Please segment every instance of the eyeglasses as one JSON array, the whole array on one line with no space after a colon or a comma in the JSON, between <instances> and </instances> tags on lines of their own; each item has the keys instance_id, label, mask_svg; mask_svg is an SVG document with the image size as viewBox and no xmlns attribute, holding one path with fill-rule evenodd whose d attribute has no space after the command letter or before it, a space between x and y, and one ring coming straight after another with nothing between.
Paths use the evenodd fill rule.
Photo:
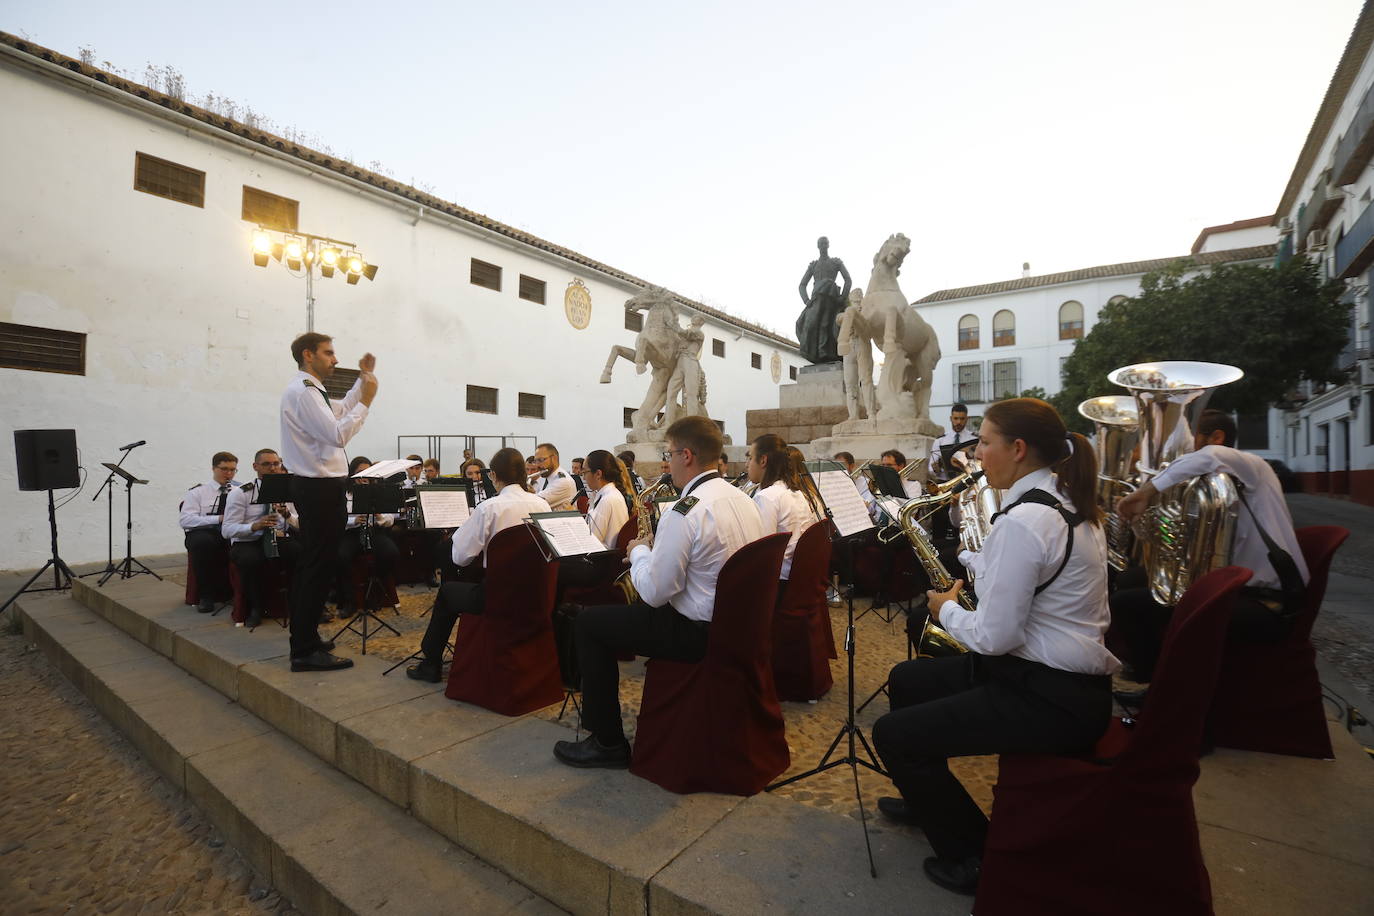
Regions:
<instances>
[{"instance_id":1,"label":"eyeglasses","mask_svg":"<svg viewBox=\"0 0 1374 916\"><path fill-rule=\"evenodd\" d=\"M666 461L670 461L673 454L685 453L690 450L685 448L683 449L672 449L661 452L661 460Z\"/></svg>"}]
</instances>

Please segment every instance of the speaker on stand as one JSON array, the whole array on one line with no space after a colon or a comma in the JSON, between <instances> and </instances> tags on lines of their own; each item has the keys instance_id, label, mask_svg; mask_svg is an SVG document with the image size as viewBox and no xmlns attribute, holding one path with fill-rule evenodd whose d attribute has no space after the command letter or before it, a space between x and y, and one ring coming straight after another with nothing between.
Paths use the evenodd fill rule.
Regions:
<instances>
[{"instance_id":1,"label":"speaker on stand","mask_svg":"<svg viewBox=\"0 0 1374 916\"><path fill-rule=\"evenodd\" d=\"M54 489L71 489L80 486L75 433L72 429L14 430L18 486L21 491L48 491L48 513L51 541L51 558L12 596L0 608L1 613L22 594L28 591L61 591L71 587L73 573L59 555L54 494ZM51 567L55 583L51 586L34 587L34 583L44 575Z\"/></svg>"}]
</instances>

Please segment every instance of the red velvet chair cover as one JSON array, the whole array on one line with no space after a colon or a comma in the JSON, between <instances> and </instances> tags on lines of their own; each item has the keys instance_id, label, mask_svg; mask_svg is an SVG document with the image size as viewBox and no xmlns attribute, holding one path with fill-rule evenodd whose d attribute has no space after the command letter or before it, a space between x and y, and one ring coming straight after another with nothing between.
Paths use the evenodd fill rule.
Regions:
<instances>
[{"instance_id":1,"label":"red velvet chair cover","mask_svg":"<svg viewBox=\"0 0 1374 916\"><path fill-rule=\"evenodd\" d=\"M1115 720L1089 758L1003 754L974 912L978 916L1099 913L1183 916L1212 913L1210 881L1202 858L1192 797L1207 710L1215 687L1234 595L1251 576L1250 570L1229 566L1198 579L1178 603L1166 634L1145 709L1131 729Z\"/></svg>"},{"instance_id":2,"label":"red velvet chair cover","mask_svg":"<svg viewBox=\"0 0 1374 916\"><path fill-rule=\"evenodd\" d=\"M584 491L577 494L574 501L575 507L581 514L586 515L589 508L590 500L587 493Z\"/></svg>"},{"instance_id":3,"label":"red velvet chair cover","mask_svg":"<svg viewBox=\"0 0 1374 916\"><path fill-rule=\"evenodd\" d=\"M522 524L497 533L488 544L483 614L460 616L446 696L464 701L510 716L522 715L558 702L564 698L552 625L558 565L545 557L530 531Z\"/></svg>"},{"instance_id":4,"label":"red velvet chair cover","mask_svg":"<svg viewBox=\"0 0 1374 916\"><path fill-rule=\"evenodd\" d=\"M1295 532L1310 575L1304 604L1286 641L1270 645L1228 644L1209 721L1212 741L1219 746L1272 753L1330 759L1333 754L1310 634L1325 593L1332 556L1350 534L1344 527L1313 525Z\"/></svg>"},{"instance_id":5,"label":"red velvet chair cover","mask_svg":"<svg viewBox=\"0 0 1374 916\"><path fill-rule=\"evenodd\" d=\"M772 668L779 700L804 701L818 699L831 689L833 682L829 661L833 643L827 598L831 549L830 521L822 520L806 529L798 539L789 580L782 586L778 605L773 613L772 634Z\"/></svg>"},{"instance_id":6,"label":"red velvet chair cover","mask_svg":"<svg viewBox=\"0 0 1374 916\"><path fill-rule=\"evenodd\" d=\"M397 583L404 585L426 582L435 569L435 544L442 532L432 529L402 527L398 525L392 528L392 536L400 552L394 573Z\"/></svg>"},{"instance_id":7,"label":"red velvet chair cover","mask_svg":"<svg viewBox=\"0 0 1374 916\"><path fill-rule=\"evenodd\" d=\"M368 582L373 570L375 559L371 553L360 553L354 559L350 568L349 588L351 589L354 608L361 611L364 607ZM378 605L378 609L397 606L399 602L394 575L388 575L382 583L383 588L380 594L374 593L374 602Z\"/></svg>"},{"instance_id":8,"label":"red velvet chair cover","mask_svg":"<svg viewBox=\"0 0 1374 916\"><path fill-rule=\"evenodd\" d=\"M617 535L616 544L616 548L623 553L627 550L629 544L635 537L637 533L637 511L632 511L620 530Z\"/></svg>"},{"instance_id":9,"label":"red velvet chair cover","mask_svg":"<svg viewBox=\"0 0 1374 916\"><path fill-rule=\"evenodd\" d=\"M612 580L602 584L591 586L569 586L563 590L561 601L588 606L626 604L624 592ZM622 561L628 545L637 533L636 516L632 514L617 533L616 550ZM633 660L634 655L622 655L620 660Z\"/></svg>"},{"instance_id":10,"label":"red velvet chair cover","mask_svg":"<svg viewBox=\"0 0 1374 916\"><path fill-rule=\"evenodd\" d=\"M789 535L781 532L746 545L727 560L720 573L706 656L699 664L654 659L647 662L642 700L630 771L678 794L705 791L748 796L759 792L791 763L771 668L771 625L782 561Z\"/></svg>"},{"instance_id":11,"label":"red velvet chair cover","mask_svg":"<svg viewBox=\"0 0 1374 916\"><path fill-rule=\"evenodd\" d=\"M264 587L267 597L267 607L263 609L265 617L284 619L289 618L289 606L288 591L291 583L284 564L280 559L267 561L263 573L266 577ZM251 610L248 594L242 583L241 577L237 566L231 562L229 573L229 580L234 593L232 619L236 624L245 622Z\"/></svg>"},{"instance_id":12,"label":"red velvet chair cover","mask_svg":"<svg viewBox=\"0 0 1374 916\"><path fill-rule=\"evenodd\" d=\"M215 562L215 567L218 578L212 585L211 592L229 596L233 594L229 571L230 564L228 544L226 543L218 553ZM188 555L187 566L187 578L185 592L185 603L192 606L197 605L199 601L200 583L198 583Z\"/></svg>"},{"instance_id":13,"label":"red velvet chair cover","mask_svg":"<svg viewBox=\"0 0 1374 916\"><path fill-rule=\"evenodd\" d=\"M876 540L866 541L853 547L855 596L873 596L875 605L885 603L905 603L920 595L928 588L928 581L905 536L886 544Z\"/></svg>"}]
</instances>

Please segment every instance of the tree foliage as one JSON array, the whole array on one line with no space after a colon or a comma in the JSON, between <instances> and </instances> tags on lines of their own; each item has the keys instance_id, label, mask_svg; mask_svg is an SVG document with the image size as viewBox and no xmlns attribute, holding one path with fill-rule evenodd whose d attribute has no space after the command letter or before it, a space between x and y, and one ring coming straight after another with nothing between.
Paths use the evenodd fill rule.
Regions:
<instances>
[{"instance_id":1,"label":"tree foliage","mask_svg":"<svg viewBox=\"0 0 1374 916\"><path fill-rule=\"evenodd\" d=\"M1051 401L1070 425L1084 431L1091 426L1077 414L1077 404L1092 396L1125 393L1105 379L1111 370L1136 363L1169 360L1205 361L1234 365L1245 371L1244 379L1216 390L1209 406L1254 413L1279 402L1301 379L1338 383L1343 379L1335 360L1348 339L1350 305L1339 301L1345 288L1341 281L1322 281L1316 264L1298 256L1275 269L1253 265L1221 265L1186 280L1183 273L1192 265L1185 259L1142 277L1140 294L1104 306L1093 329L1079 342L1065 364L1062 390Z\"/></svg>"}]
</instances>

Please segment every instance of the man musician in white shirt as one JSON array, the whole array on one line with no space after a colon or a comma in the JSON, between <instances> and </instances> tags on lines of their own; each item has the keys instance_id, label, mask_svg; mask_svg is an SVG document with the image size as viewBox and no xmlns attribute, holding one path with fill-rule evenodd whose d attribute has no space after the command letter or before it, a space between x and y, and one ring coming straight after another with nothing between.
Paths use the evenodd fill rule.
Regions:
<instances>
[{"instance_id":1,"label":"man musician in white shirt","mask_svg":"<svg viewBox=\"0 0 1374 916\"><path fill-rule=\"evenodd\" d=\"M278 453L271 449L261 449L254 455L253 466L257 479L234 490L228 496L221 526L222 536L230 542L230 555L249 598L249 614L245 622L250 629L259 626L266 606L264 587L264 565L269 558L266 552L270 530L274 539L275 553L289 569L293 569L299 557L299 542L288 536L298 529L299 521L290 502L270 506L256 502L263 477L284 474L285 469Z\"/></svg>"},{"instance_id":2,"label":"man musician in white shirt","mask_svg":"<svg viewBox=\"0 0 1374 916\"><path fill-rule=\"evenodd\" d=\"M1239 507L1230 563L1253 570L1253 577L1236 597L1227 638L1236 642L1271 643L1285 639L1297 614L1309 575L1279 481L1267 462L1255 455L1235 449L1236 425L1230 414L1212 408L1201 413L1194 436L1195 450L1172 460L1167 468L1118 503L1118 513L1129 522L1141 516L1156 493L1204 474L1221 470L1236 479L1250 508ZM1131 654L1127 679L1145 684L1151 679L1172 609L1155 603L1139 569L1125 571L1117 578L1117 589L1111 596L1113 624L1125 639ZM1261 527L1283 554L1276 565L1260 531ZM1144 691L1119 692L1118 697L1127 702L1141 699Z\"/></svg>"},{"instance_id":3,"label":"man musician in white shirt","mask_svg":"<svg viewBox=\"0 0 1374 916\"><path fill-rule=\"evenodd\" d=\"M576 643L582 676L583 722L590 735L580 742L559 741L553 755L568 766L622 768L629 766L630 749L624 735L618 692L619 672L616 658L623 652L684 662L699 662L705 655L719 571L736 550L766 534L755 504L744 493L721 478L715 468L724 440L714 420L690 415L676 421L667 428L665 459L682 497L662 517L652 543L633 540L628 549L631 578L642 600L635 604L586 607L576 616Z\"/></svg>"},{"instance_id":4,"label":"man musician in white shirt","mask_svg":"<svg viewBox=\"0 0 1374 916\"><path fill-rule=\"evenodd\" d=\"M576 484L570 474L559 466L559 453L556 447L550 443L543 443L537 446L534 459L537 470L533 488L534 493L544 499L549 505L552 511L566 511L572 509L577 490Z\"/></svg>"},{"instance_id":5,"label":"man musician in white shirt","mask_svg":"<svg viewBox=\"0 0 1374 916\"><path fill-rule=\"evenodd\" d=\"M331 337L311 331L296 338L290 348L299 370L288 384L281 398L281 454L293 476L291 492L300 519L301 557L297 567L290 622L290 654L292 671L324 671L352 667L352 660L333 656L317 631L333 578L340 543L346 524L347 459L343 448L361 429L378 387L375 356L367 352L359 362L360 375L346 397L338 401L329 398L324 385L338 363Z\"/></svg>"},{"instance_id":6,"label":"man musician in white shirt","mask_svg":"<svg viewBox=\"0 0 1374 916\"><path fill-rule=\"evenodd\" d=\"M967 456L977 441L977 437L966 430L968 419L967 406L962 403L955 403L950 410L950 430L932 443L928 466L928 478L935 483L944 483L962 473L962 468L955 458L956 454L962 452ZM937 511L932 519L932 535L939 541L952 536L959 523L957 502L951 502L948 508Z\"/></svg>"},{"instance_id":7,"label":"man musician in white shirt","mask_svg":"<svg viewBox=\"0 0 1374 916\"><path fill-rule=\"evenodd\" d=\"M179 510L181 526L185 533L185 544L199 593L198 610L201 614L214 611L215 597L227 599L227 595L214 596L210 593L219 577L214 566L216 554L225 544L220 528L229 495L240 485L234 478L237 471L238 459L230 452L216 452L212 458L212 480L192 487L184 496Z\"/></svg>"}]
</instances>

